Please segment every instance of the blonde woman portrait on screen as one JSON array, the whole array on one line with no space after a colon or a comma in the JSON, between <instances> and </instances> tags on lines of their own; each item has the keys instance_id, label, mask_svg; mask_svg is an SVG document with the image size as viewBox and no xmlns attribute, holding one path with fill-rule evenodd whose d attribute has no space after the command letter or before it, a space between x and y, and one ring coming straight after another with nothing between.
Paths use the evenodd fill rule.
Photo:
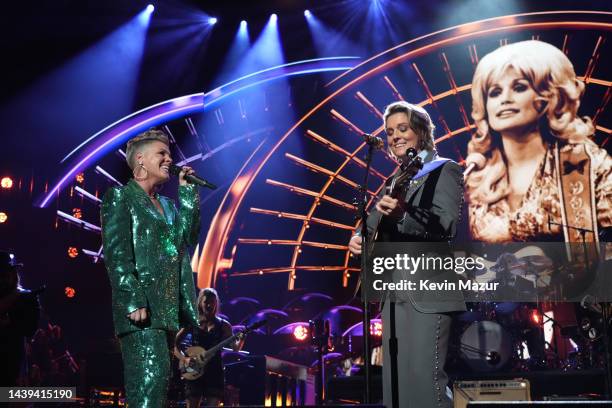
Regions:
<instances>
[{"instance_id":1,"label":"blonde woman portrait on screen","mask_svg":"<svg viewBox=\"0 0 612 408\"><path fill-rule=\"evenodd\" d=\"M524 41L503 46L483 57L475 71L472 87L472 116L477 128L468 145L467 164L475 163L476 167L466 178L470 231L473 239L488 242L521 241L580 241L580 234L576 230L555 224L562 224L594 231L586 234L589 241L597 241L599 232L612 226L612 159L608 153L593 142L594 126L590 118L577 115L586 85L576 77L573 65L562 51L550 44L539 41Z\"/></svg>"}]
</instances>

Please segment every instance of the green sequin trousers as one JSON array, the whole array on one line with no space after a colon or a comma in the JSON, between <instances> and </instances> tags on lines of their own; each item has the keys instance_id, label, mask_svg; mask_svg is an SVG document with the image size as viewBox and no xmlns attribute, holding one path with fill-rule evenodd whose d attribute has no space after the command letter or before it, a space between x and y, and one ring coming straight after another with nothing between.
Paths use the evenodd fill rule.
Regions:
<instances>
[{"instance_id":1,"label":"green sequin trousers","mask_svg":"<svg viewBox=\"0 0 612 408\"><path fill-rule=\"evenodd\" d=\"M166 404L169 380L171 372L169 351L166 330L149 329L130 333L120 338L124 370L124 376L127 404L128 408L150 408L154 407L165 408Z\"/></svg>"}]
</instances>

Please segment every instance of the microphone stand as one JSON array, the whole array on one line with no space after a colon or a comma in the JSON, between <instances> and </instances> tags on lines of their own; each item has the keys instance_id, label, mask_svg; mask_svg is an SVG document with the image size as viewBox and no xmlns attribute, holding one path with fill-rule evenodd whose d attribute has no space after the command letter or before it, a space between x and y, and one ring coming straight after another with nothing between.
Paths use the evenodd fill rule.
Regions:
<instances>
[{"instance_id":1,"label":"microphone stand","mask_svg":"<svg viewBox=\"0 0 612 408\"><path fill-rule=\"evenodd\" d=\"M588 250L586 242L586 233L591 233L595 234L593 230L583 228L569 225L566 225L562 223L558 223L551 221L549 214L548 217L548 224L549 230L552 225L559 226L563 228L567 227L568 229L572 229L580 232L582 241L585 259L585 266L587 270L589 267L589 259Z\"/></svg>"},{"instance_id":2,"label":"microphone stand","mask_svg":"<svg viewBox=\"0 0 612 408\"><path fill-rule=\"evenodd\" d=\"M369 254L368 255L369 239L367 225L367 216L366 207L368 199L367 192L368 181L372 158L375 147L373 144L368 144L368 149L365 157L366 169L363 183L360 187L359 191L362 195L358 199L358 213L361 220L361 235L362 239L361 248L361 294L363 309L362 317L363 333L364 373L365 380L364 395L364 404L371 404L371 367L370 344L370 324L371 320L369 308L369 295L368 291L369 285L367 270Z\"/></svg>"},{"instance_id":3,"label":"microphone stand","mask_svg":"<svg viewBox=\"0 0 612 408\"><path fill-rule=\"evenodd\" d=\"M605 372L606 397L607 399L612 398L612 373L610 361L611 355L610 351L609 326L609 314L607 309L607 305L604 304L602 308L603 330L605 361ZM548 226L555 225L563 228L566 227L580 232L583 245L586 268L589 269L589 263L588 250L586 242L586 233L594 233L594 231L592 230L564 224L551 221L549 214L548 219Z\"/></svg>"}]
</instances>

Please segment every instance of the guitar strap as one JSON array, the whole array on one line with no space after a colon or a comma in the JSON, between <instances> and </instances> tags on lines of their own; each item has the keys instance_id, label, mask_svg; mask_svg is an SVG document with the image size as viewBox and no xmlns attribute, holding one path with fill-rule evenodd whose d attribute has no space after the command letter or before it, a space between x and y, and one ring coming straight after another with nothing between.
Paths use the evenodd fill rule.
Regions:
<instances>
[{"instance_id":1,"label":"guitar strap","mask_svg":"<svg viewBox=\"0 0 612 408\"><path fill-rule=\"evenodd\" d=\"M447 162L451 160L447 158L437 158L424 164L421 170L414 176L412 180L417 180L435 170Z\"/></svg>"},{"instance_id":2,"label":"guitar strap","mask_svg":"<svg viewBox=\"0 0 612 408\"><path fill-rule=\"evenodd\" d=\"M567 145L561 148L557 144L554 149L558 175L557 179L561 203L561 212L564 236L566 242L598 243L598 237L596 211L594 178L592 174L592 160L583 143L575 145ZM584 254L584 249L577 245L572 245L569 250L571 259L581 259ZM588 245L589 259L595 258L598 245ZM581 228L589 232L584 233L571 227Z\"/></svg>"}]
</instances>

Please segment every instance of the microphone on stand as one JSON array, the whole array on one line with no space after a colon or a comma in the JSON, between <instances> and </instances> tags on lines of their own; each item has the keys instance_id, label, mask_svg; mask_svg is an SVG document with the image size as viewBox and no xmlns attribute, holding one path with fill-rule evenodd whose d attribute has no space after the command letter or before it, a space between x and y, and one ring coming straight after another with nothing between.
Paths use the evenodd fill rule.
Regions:
<instances>
[{"instance_id":1,"label":"microphone on stand","mask_svg":"<svg viewBox=\"0 0 612 408\"><path fill-rule=\"evenodd\" d=\"M412 147L407 149L405 154L408 161L412 160L413 159L419 154L416 149ZM425 152L425 156L427 153L426 151L422 151Z\"/></svg>"},{"instance_id":2,"label":"microphone on stand","mask_svg":"<svg viewBox=\"0 0 612 408\"><path fill-rule=\"evenodd\" d=\"M361 135L367 145L373 146L376 149L383 149L384 147L384 142L382 138L377 136L365 133L365 134Z\"/></svg>"},{"instance_id":3,"label":"microphone on stand","mask_svg":"<svg viewBox=\"0 0 612 408\"><path fill-rule=\"evenodd\" d=\"M195 184L200 186L209 188L213 190L217 188L217 186L213 184L194 174L189 174L184 177L187 182L191 184ZM178 177L182 169L182 168L174 164L170 164L169 169L170 173Z\"/></svg>"},{"instance_id":4,"label":"microphone on stand","mask_svg":"<svg viewBox=\"0 0 612 408\"><path fill-rule=\"evenodd\" d=\"M408 167L417 166L422 167L423 162L427 156L429 152L427 150L423 150L419 152L413 147L407 149L405 154L406 158L402 160L402 167L406 168Z\"/></svg>"}]
</instances>

